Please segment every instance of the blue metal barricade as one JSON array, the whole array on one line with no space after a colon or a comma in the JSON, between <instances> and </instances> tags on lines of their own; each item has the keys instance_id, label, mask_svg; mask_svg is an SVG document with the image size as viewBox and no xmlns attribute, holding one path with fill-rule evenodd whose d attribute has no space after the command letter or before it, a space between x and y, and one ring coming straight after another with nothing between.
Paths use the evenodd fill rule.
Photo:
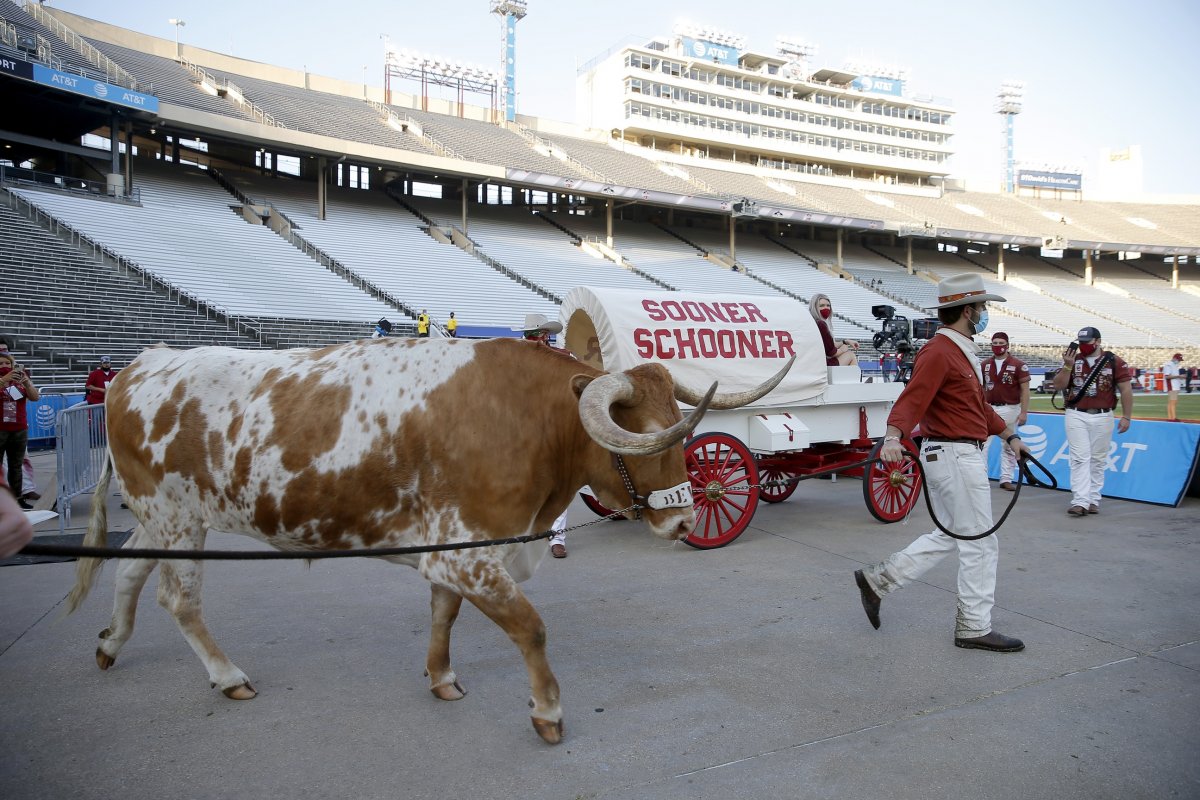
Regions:
<instances>
[{"instance_id":1,"label":"blue metal barricade","mask_svg":"<svg viewBox=\"0 0 1200 800\"><path fill-rule=\"evenodd\" d=\"M58 411L56 423L57 496L60 533L64 533L71 516L71 502L74 497L90 492L97 486L107 455L107 444L105 426L105 406L81 404Z\"/></svg>"}]
</instances>

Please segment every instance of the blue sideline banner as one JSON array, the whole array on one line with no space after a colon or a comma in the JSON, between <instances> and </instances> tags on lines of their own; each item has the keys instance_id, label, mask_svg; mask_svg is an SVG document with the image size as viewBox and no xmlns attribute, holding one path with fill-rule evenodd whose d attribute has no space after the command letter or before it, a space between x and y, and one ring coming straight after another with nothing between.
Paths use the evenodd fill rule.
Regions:
<instances>
[{"instance_id":1,"label":"blue sideline banner","mask_svg":"<svg viewBox=\"0 0 1200 800\"><path fill-rule=\"evenodd\" d=\"M1109 453L1103 496L1173 506L1180 503L1190 483L1197 461L1197 452L1200 447L1200 425L1174 422L1134 420L1125 434L1114 433ZM1069 456L1063 414L1031 413L1026 425L1020 427L1018 432L1035 457L1053 474L1062 490L1070 490ZM988 456L989 477L999 479L999 441L994 437Z\"/></svg>"}]
</instances>

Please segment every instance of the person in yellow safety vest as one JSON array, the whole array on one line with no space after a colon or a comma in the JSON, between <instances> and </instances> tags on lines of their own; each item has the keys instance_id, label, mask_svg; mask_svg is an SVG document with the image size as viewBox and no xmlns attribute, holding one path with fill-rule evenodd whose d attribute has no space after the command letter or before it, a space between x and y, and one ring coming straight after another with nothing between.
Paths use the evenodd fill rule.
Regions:
<instances>
[{"instance_id":1,"label":"person in yellow safety vest","mask_svg":"<svg viewBox=\"0 0 1200 800\"><path fill-rule=\"evenodd\" d=\"M458 324L454 312L451 312L448 320L446 324L446 330L450 338L457 338L457 330Z\"/></svg>"},{"instance_id":2,"label":"person in yellow safety vest","mask_svg":"<svg viewBox=\"0 0 1200 800\"><path fill-rule=\"evenodd\" d=\"M417 319L418 329L418 337L429 337L430 319L426 309L423 308Z\"/></svg>"}]
</instances>

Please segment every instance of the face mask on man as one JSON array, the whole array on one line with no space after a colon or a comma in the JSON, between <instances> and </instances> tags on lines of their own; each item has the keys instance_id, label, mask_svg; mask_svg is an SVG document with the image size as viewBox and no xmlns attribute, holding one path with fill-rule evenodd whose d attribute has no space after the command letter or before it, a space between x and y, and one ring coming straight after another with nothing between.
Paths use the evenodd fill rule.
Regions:
<instances>
[{"instance_id":1,"label":"face mask on man","mask_svg":"<svg viewBox=\"0 0 1200 800\"><path fill-rule=\"evenodd\" d=\"M992 350L993 354L997 357L1001 357L1005 355L1008 349L1008 346L1004 344L992 344Z\"/></svg>"},{"instance_id":2,"label":"face mask on man","mask_svg":"<svg viewBox=\"0 0 1200 800\"><path fill-rule=\"evenodd\" d=\"M985 309L979 312L979 315L972 324L973 330L972 336L983 332L987 327L989 320L988 315L988 311ZM971 322L970 317L968 317L968 321Z\"/></svg>"},{"instance_id":3,"label":"face mask on man","mask_svg":"<svg viewBox=\"0 0 1200 800\"><path fill-rule=\"evenodd\" d=\"M1086 343L1080 343L1079 348L1079 353L1085 357L1090 357L1096 350L1096 346L1094 342L1088 342Z\"/></svg>"}]
</instances>

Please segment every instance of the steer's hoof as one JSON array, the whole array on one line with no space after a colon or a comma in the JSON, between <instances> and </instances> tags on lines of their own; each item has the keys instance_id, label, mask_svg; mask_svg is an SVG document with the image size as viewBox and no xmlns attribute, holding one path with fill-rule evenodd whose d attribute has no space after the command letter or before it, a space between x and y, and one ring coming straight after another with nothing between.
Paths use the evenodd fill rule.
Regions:
<instances>
[{"instance_id":1,"label":"steer's hoof","mask_svg":"<svg viewBox=\"0 0 1200 800\"><path fill-rule=\"evenodd\" d=\"M561 742L564 731L562 720L556 721L541 720L535 717L531 717L532 724L540 737L546 742L550 744L557 744Z\"/></svg>"},{"instance_id":2,"label":"steer's hoof","mask_svg":"<svg viewBox=\"0 0 1200 800\"><path fill-rule=\"evenodd\" d=\"M223 694L230 699L239 700L248 700L254 698L257 694L256 690L247 682L236 686L228 687L222 690Z\"/></svg>"},{"instance_id":3,"label":"steer's hoof","mask_svg":"<svg viewBox=\"0 0 1200 800\"><path fill-rule=\"evenodd\" d=\"M104 652L99 648L96 649L96 660L98 667L102 670L106 670L115 663L115 657L111 656Z\"/></svg>"},{"instance_id":4,"label":"steer's hoof","mask_svg":"<svg viewBox=\"0 0 1200 800\"><path fill-rule=\"evenodd\" d=\"M442 684L437 686L431 687L431 691L437 698L447 701L455 701L463 698L467 692L456 679L452 684Z\"/></svg>"}]
</instances>

